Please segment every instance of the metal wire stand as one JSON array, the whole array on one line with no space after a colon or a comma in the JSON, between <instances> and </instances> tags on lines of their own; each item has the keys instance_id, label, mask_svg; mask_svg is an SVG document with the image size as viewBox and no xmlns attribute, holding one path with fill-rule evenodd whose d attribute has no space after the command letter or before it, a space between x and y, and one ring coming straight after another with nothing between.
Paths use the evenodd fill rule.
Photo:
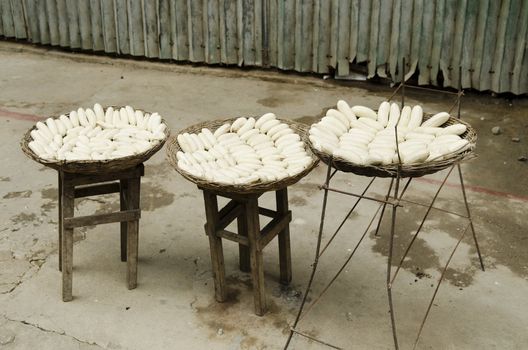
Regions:
<instances>
[{"instance_id":1,"label":"metal wire stand","mask_svg":"<svg viewBox=\"0 0 528 350\"><path fill-rule=\"evenodd\" d=\"M413 345L415 350L439 289L452 258L468 230L471 231L481 268L484 272L484 265L473 223L467 197L461 168L459 163L455 163L448 169L446 174L431 200L430 203L422 203L405 199L404 196L414 178L402 179L398 170L396 177L391 178L386 194L382 199L365 195L377 178L373 177L362 192L358 194L338 189L330 186L330 182L338 170L331 168L332 162L328 162L325 182L321 187L324 191L323 203L315 255L309 280L297 315L284 348L288 349L294 334L337 350L341 348L328 342L309 335L298 329L299 322L307 315L337 279L349 263L380 213L374 235L378 235L381 223L387 207L391 207L391 215L389 245L387 267L386 285L394 345L395 349L399 349L392 291L397 276L410 250L423 227L429 215L433 210L454 215L466 219L467 223L451 252L438 280L436 286L421 323ZM367 200L380 203L368 225L360 237L356 245L334 275L319 294L307 305L308 296L312 290L312 285L315 279L319 260L339 233L347 220L362 200ZM397 209L404 204L410 204L428 208L398 264L395 268L392 267L394 242L397 220ZM358 198L336 230L323 246L322 241L329 191L352 196ZM434 206L441 190L454 170L457 171L466 212L462 214ZM402 92L402 108L405 100L405 84L404 79L389 99L393 98L400 89ZM460 87L458 93L450 93L457 95L456 100L450 111L457 106L459 119L462 91Z\"/></svg>"}]
</instances>

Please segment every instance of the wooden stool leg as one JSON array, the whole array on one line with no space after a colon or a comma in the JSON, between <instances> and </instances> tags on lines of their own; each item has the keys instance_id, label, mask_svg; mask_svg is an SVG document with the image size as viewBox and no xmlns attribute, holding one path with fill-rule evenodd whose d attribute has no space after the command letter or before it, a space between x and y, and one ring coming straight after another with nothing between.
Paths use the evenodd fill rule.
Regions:
<instances>
[{"instance_id":1,"label":"wooden stool leg","mask_svg":"<svg viewBox=\"0 0 528 350\"><path fill-rule=\"evenodd\" d=\"M137 287L138 254L139 230L139 220L135 220L126 222L127 233L126 236L126 250L127 272L126 277L127 279L128 289L133 289ZM140 205L139 201L140 187L140 177L128 180L126 196L127 209L139 209Z\"/></svg>"},{"instance_id":2,"label":"wooden stool leg","mask_svg":"<svg viewBox=\"0 0 528 350\"><path fill-rule=\"evenodd\" d=\"M290 237L289 224L285 229L278 234L279 253L280 275L280 283L286 285L290 283L292 279L291 254ZM280 190L276 191L276 198L277 210L278 214L283 215L287 215L289 211L288 206L288 197L287 188L285 188Z\"/></svg>"},{"instance_id":3,"label":"wooden stool leg","mask_svg":"<svg viewBox=\"0 0 528 350\"><path fill-rule=\"evenodd\" d=\"M61 171L58 171L58 246L59 244L58 251L58 267L59 271L62 271L62 234L63 226L62 228L63 223L62 216L62 178Z\"/></svg>"},{"instance_id":4,"label":"wooden stool leg","mask_svg":"<svg viewBox=\"0 0 528 350\"><path fill-rule=\"evenodd\" d=\"M223 302L226 300L227 294L225 282L225 270L223 253L222 242L221 238L216 235L216 231L218 220L218 204L216 195L204 189L203 191L207 224L206 222L206 232L209 238L211 259L215 290L215 297L218 302Z\"/></svg>"},{"instance_id":5,"label":"wooden stool leg","mask_svg":"<svg viewBox=\"0 0 528 350\"><path fill-rule=\"evenodd\" d=\"M239 244L239 262L240 270L244 272L250 272L250 258L249 249L246 245ZM247 222L246 217L244 212L237 218L238 232L239 235L247 237Z\"/></svg>"},{"instance_id":6,"label":"wooden stool leg","mask_svg":"<svg viewBox=\"0 0 528 350\"><path fill-rule=\"evenodd\" d=\"M74 187L68 183L65 175L61 177L61 215L63 219L61 223L62 229L62 241L61 248L62 252L61 256L62 260L61 264L62 270L62 298L64 302L70 301L73 299L72 294L72 283L73 261L73 228L64 228L64 218L70 218L74 216Z\"/></svg>"},{"instance_id":7,"label":"wooden stool leg","mask_svg":"<svg viewBox=\"0 0 528 350\"><path fill-rule=\"evenodd\" d=\"M127 222L120 222L120 245L121 261L123 262L127 261ZM127 180L120 180L120 210L123 211L127 209L127 201L126 197L127 189Z\"/></svg>"},{"instance_id":8,"label":"wooden stool leg","mask_svg":"<svg viewBox=\"0 0 528 350\"><path fill-rule=\"evenodd\" d=\"M244 205L244 213L246 217L248 230L247 229L250 255L251 272L253 283L255 313L260 316L264 315L267 311L264 281L264 272L262 251L259 246L260 234L260 228L258 206L258 197L255 196L250 198Z\"/></svg>"}]
</instances>

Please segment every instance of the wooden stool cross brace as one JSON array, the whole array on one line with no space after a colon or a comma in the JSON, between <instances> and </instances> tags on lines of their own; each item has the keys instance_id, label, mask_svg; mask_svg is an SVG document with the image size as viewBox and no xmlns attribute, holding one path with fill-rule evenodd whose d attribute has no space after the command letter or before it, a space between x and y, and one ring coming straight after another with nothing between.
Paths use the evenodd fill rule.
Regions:
<instances>
[{"instance_id":1,"label":"wooden stool cross brace","mask_svg":"<svg viewBox=\"0 0 528 350\"><path fill-rule=\"evenodd\" d=\"M127 261L127 283L128 289L136 289L137 283L138 241L140 210L140 180L144 173L144 166L141 164L132 168L109 173L93 174L79 174L60 171L58 175L59 190L59 269L62 273L62 301L72 301L73 241L73 234L74 228L79 227L117 222L121 222L121 261ZM76 198L106 194L120 193L120 211L117 212L74 217L74 202Z\"/></svg>"},{"instance_id":2,"label":"wooden stool cross brace","mask_svg":"<svg viewBox=\"0 0 528 350\"><path fill-rule=\"evenodd\" d=\"M263 194L242 194L218 192L200 188L203 192L205 204L206 218L205 231L209 238L211 258L215 289L215 297L218 302L225 302L227 294L225 278L225 270L222 243L222 238L239 243L239 263L241 271L251 272L253 284L255 313L260 316L265 314L267 309L264 283L263 248L278 234L280 273L280 282L286 285L290 283L292 276L289 224L291 220L291 212L288 208L288 202L287 187L276 191L276 199L277 207L276 211L264 208L258 206L258 198ZM217 196L231 199L222 209L218 211L218 203ZM259 214L273 219L261 230L260 225ZM238 234L224 229L237 218Z\"/></svg>"}]
</instances>

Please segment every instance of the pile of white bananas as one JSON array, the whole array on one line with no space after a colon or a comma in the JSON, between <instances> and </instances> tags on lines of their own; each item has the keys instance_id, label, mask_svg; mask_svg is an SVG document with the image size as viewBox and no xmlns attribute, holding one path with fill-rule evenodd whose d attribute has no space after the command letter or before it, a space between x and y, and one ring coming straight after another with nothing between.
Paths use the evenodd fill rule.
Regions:
<instances>
[{"instance_id":1,"label":"pile of white bananas","mask_svg":"<svg viewBox=\"0 0 528 350\"><path fill-rule=\"evenodd\" d=\"M257 119L240 117L231 124L226 123L214 131L204 128L197 134L182 133L176 137L182 151L177 152L178 167L191 175L212 182L223 184L247 184L276 181L299 174L312 163L312 159L305 149L305 145L298 134L286 124L277 119L273 113L267 113Z\"/></svg>"},{"instance_id":2,"label":"pile of white bananas","mask_svg":"<svg viewBox=\"0 0 528 350\"><path fill-rule=\"evenodd\" d=\"M422 106L417 105L413 107L405 106L401 111L397 103L381 102L377 113L368 107L360 106L350 107L345 101L341 100L337 102L337 109L328 110L325 117L319 122L311 126L309 139L316 150L320 151L359 165L385 165L399 163L400 159L403 164L416 164L443 159L446 155L466 150L470 145L468 141L460 137L468 129L462 124L456 124L445 127L441 127L450 117L449 113L443 112L436 114L424 122ZM397 135L395 130L397 124Z\"/></svg>"},{"instance_id":3,"label":"pile of white bananas","mask_svg":"<svg viewBox=\"0 0 528 350\"><path fill-rule=\"evenodd\" d=\"M80 108L76 111L70 111L69 116L63 115L56 119L49 118L44 122L37 122L36 128L30 132L32 140L28 145L30 149L42 159L63 161L105 160L129 156L145 152L157 144L166 137L165 132L167 126L162 121L161 117L158 113L148 114L128 106L118 110L108 107L105 111L100 104L96 103L93 109L86 109Z\"/></svg>"}]
</instances>

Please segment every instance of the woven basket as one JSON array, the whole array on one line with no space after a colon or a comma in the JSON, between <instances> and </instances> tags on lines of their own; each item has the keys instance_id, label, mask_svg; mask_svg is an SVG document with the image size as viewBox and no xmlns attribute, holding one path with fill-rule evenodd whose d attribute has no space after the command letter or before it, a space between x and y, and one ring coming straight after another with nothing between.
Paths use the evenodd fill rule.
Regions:
<instances>
[{"instance_id":1,"label":"woven basket","mask_svg":"<svg viewBox=\"0 0 528 350\"><path fill-rule=\"evenodd\" d=\"M201 188L207 189L220 192L247 194L254 193L260 193L282 189L295 183L308 174L311 170L317 166L319 160L307 148L307 153L311 156L312 162L308 167L298 174L292 177L288 177L278 181L258 182L250 184L238 185L229 185L210 182L204 179L196 177L179 168L177 164L178 161L176 155L181 149L177 141L176 136L171 136L167 143L167 158L170 164L186 179L196 184ZM213 131L225 123L231 123L238 118L231 118L231 119L208 121L197 124L180 131L177 135L185 133L200 133L202 128L207 128ZM281 119L281 122L285 123L300 136L302 141L306 144L308 140L308 126L303 124Z\"/></svg>"},{"instance_id":2,"label":"woven basket","mask_svg":"<svg viewBox=\"0 0 528 350\"><path fill-rule=\"evenodd\" d=\"M455 152L444 156L444 159L417 164L409 164L411 165L402 164L399 172L400 178L413 177L419 177L437 172L447 168L457 162L470 159L475 157L474 150L477 138L475 130L467 123L451 116L448 121L442 125L443 127L459 123L466 125L467 129L465 133L459 136L469 141L470 147L462 152ZM359 165L317 150L316 150L308 139L308 143L313 152L326 164L330 164L334 168L344 172L350 172L359 175L373 177L397 177L398 173L398 164L380 165ZM430 118L432 115L424 115L424 121Z\"/></svg>"},{"instance_id":3,"label":"woven basket","mask_svg":"<svg viewBox=\"0 0 528 350\"><path fill-rule=\"evenodd\" d=\"M170 131L168 127L165 130L166 137L150 149L144 152L130 156L105 160L87 160L83 161L51 160L42 159L31 150L28 145L32 138L30 134L32 130L37 129L35 125L26 132L20 143L22 151L30 158L41 164L60 171L71 173L87 174L98 173L107 173L131 168L146 161L162 148L164 144L170 135ZM115 109L122 108L111 106ZM165 119L161 122L166 124Z\"/></svg>"}]
</instances>

